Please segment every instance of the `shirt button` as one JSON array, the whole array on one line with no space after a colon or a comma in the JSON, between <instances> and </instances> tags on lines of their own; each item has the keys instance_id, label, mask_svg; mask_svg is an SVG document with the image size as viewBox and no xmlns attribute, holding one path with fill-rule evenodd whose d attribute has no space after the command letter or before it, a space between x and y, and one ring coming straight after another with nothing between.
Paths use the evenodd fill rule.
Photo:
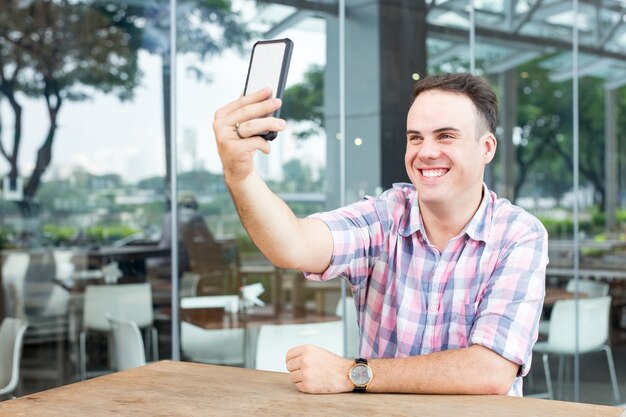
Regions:
<instances>
[{"instance_id":1,"label":"shirt button","mask_svg":"<svg viewBox=\"0 0 626 417\"><path fill-rule=\"evenodd\" d=\"M428 310L431 313L437 313L438 310L437 305L431 305Z\"/></svg>"}]
</instances>

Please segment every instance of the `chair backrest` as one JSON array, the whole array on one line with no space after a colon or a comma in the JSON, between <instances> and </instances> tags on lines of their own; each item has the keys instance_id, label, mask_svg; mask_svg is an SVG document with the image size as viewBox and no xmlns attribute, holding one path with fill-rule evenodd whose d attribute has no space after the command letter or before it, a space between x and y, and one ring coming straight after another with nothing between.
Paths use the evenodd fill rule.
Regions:
<instances>
[{"instance_id":1,"label":"chair backrest","mask_svg":"<svg viewBox=\"0 0 626 417\"><path fill-rule=\"evenodd\" d=\"M184 272L181 278L180 285L180 290L179 292L181 297L195 297L198 292L198 284L200 280L200 275L195 273L188 272Z\"/></svg>"},{"instance_id":2,"label":"chair backrest","mask_svg":"<svg viewBox=\"0 0 626 417\"><path fill-rule=\"evenodd\" d=\"M13 252L7 252L4 258L2 266L2 281L4 297L5 312L5 316L12 317L24 318L23 290L30 259L29 253Z\"/></svg>"},{"instance_id":3,"label":"chair backrest","mask_svg":"<svg viewBox=\"0 0 626 417\"><path fill-rule=\"evenodd\" d=\"M87 286L84 299L83 322L83 327L90 330L109 331L110 325L106 318L107 313L113 318L134 321L140 329L153 325L153 308L151 287L149 283L139 283L137 284L95 285Z\"/></svg>"},{"instance_id":4,"label":"chair backrest","mask_svg":"<svg viewBox=\"0 0 626 417\"><path fill-rule=\"evenodd\" d=\"M19 379L20 362L24 335L28 324L23 319L5 317L0 326L0 395L8 394L13 392L17 386Z\"/></svg>"},{"instance_id":5,"label":"chair backrest","mask_svg":"<svg viewBox=\"0 0 626 417\"><path fill-rule=\"evenodd\" d=\"M578 280L578 292L583 293L588 297L601 297L609 295L609 284L607 283L587 280ZM576 289L576 283L574 279L568 281L566 288L566 292L574 293Z\"/></svg>"},{"instance_id":6,"label":"chair backrest","mask_svg":"<svg viewBox=\"0 0 626 417\"><path fill-rule=\"evenodd\" d=\"M117 370L120 371L145 365L145 350L141 333L137 325L134 321L117 319L107 315L107 319L110 324L113 333L114 355Z\"/></svg>"},{"instance_id":7,"label":"chair backrest","mask_svg":"<svg viewBox=\"0 0 626 417\"><path fill-rule=\"evenodd\" d=\"M244 354L244 328L238 328L210 329L205 329L183 321L181 323L181 348L183 355L195 362L228 365L243 365L245 361Z\"/></svg>"},{"instance_id":8,"label":"chair backrest","mask_svg":"<svg viewBox=\"0 0 626 417\"><path fill-rule=\"evenodd\" d=\"M75 268L74 264L72 260L76 251L65 249L56 249L52 251L53 256L55 265L55 277L58 281L62 281L71 280L73 272Z\"/></svg>"},{"instance_id":9,"label":"chair backrest","mask_svg":"<svg viewBox=\"0 0 626 417\"><path fill-rule=\"evenodd\" d=\"M340 297L337 305L335 314L345 319L347 327L347 348L346 357L353 358L359 357L360 341L360 332L357 317L357 312L353 297L349 296L345 298L346 314L345 318L343 317L344 311L344 300Z\"/></svg>"},{"instance_id":10,"label":"chair backrest","mask_svg":"<svg viewBox=\"0 0 626 417\"><path fill-rule=\"evenodd\" d=\"M556 353L566 353L573 354L576 349L576 306L578 302L578 347L580 354L596 350L604 345L608 339L611 296L591 298L581 298L577 300L560 300L555 303L551 314L548 341L551 350Z\"/></svg>"},{"instance_id":11,"label":"chair backrest","mask_svg":"<svg viewBox=\"0 0 626 417\"><path fill-rule=\"evenodd\" d=\"M341 320L336 321L300 324L268 325L261 326L258 337L255 367L260 370L287 372L285 360L287 351L293 347L305 344L314 344L343 357L343 324Z\"/></svg>"},{"instance_id":12,"label":"chair backrest","mask_svg":"<svg viewBox=\"0 0 626 417\"><path fill-rule=\"evenodd\" d=\"M200 217L196 216L181 224L181 234L189 262L189 268L191 272L196 273L202 276L223 274L226 269L226 266L221 253L221 248L208 228L204 220Z\"/></svg>"}]
</instances>

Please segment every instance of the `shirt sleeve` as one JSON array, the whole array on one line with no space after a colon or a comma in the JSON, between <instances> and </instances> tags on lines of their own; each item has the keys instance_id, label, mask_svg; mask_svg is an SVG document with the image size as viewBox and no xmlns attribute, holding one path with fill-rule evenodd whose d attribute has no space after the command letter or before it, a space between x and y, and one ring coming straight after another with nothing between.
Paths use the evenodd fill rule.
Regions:
<instances>
[{"instance_id":1,"label":"shirt sleeve","mask_svg":"<svg viewBox=\"0 0 626 417\"><path fill-rule=\"evenodd\" d=\"M478 306L477 317L470 335L469 345L477 344L488 348L512 362L521 365L517 376L525 376L529 371L532 359L532 349L538 337L538 326L545 294L545 274L548 261L547 252L547 233L541 224L536 220L536 226L531 229L525 228L527 233L518 233L510 239L511 245L502 253Z\"/></svg>"},{"instance_id":2,"label":"shirt sleeve","mask_svg":"<svg viewBox=\"0 0 626 417\"><path fill-rule=\"evenodd\" d=\"M328 268L320 274L305 272L305 277L310 280L323 281L339 276L347 278L352 285L358 285L369 276L371 267L379 256L384 239L384 227L380 217L379 209L374 198L366 197L366 199L348 206L329 212L315 214L308 217L320 219L325 222L331 232L333 241L333 254Z\"/></svg>"}]
</instances>

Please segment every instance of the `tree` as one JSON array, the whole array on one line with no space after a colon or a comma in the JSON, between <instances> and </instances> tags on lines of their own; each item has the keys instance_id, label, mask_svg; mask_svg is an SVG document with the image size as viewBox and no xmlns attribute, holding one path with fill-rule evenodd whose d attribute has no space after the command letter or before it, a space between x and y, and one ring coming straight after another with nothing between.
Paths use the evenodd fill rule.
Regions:
<instances>
[{"instance_id":1,"label":"tree","mask_svg":"<svg viewBox=\"0 0 626 417\"><path fill-rule=\"evenodd\" d=\"M20 174L18 162L22 137L23 109L21 102L24 96L35 98L44 97L48 112L48 131L38 151L35 165L24 188L23 200L18 202L22 214L28 216L33 215L36 206L33 199L40 185L42 176L50 164L59 114L63 103L67 101L79 101L88 99L93 91L117 94L121 100L130 99L138 82L137 51L132 47L133 33L120 31L109 17L92 8L88 4L67 0L33 0L29 1L5 0L0 11L0 96L7 100L13 112L14 124L11 147L4 146L3 133L4 122L0 119L0 153L9 164L9 179L14 182Z\"/></svg>"},{"instance_id":2,"label":"tree","mask_svg":"<svg viewBox=\"0 0 626 417\"><path fill-rule=\"evenodd\" d=\"M540 177L534 187L544 187L560 194L571 188L572 184L573 157L572 80L556 83L549 80L549 70L542 68L541 59L525 65L519 69L520 74L532 74L532 77L520 77L518 122L522 129L521 142L516 150L518 174L515 186L515 197L526 183L530 173L540 171L546 174ZM601 80L589 77L579 79L579 142L580 152L579 165L581 180L593 185L597 193L596 200L601 207L604 205L605 192L604 175L604 94Z\"/></svg>"},{"instance_id":3,"label":"tree","mask_svg":"<svg viewBox=\"0 0 626 417\"><path fill-rule=\"evenodd\" d=\"M302 82L294 85L286 89L283 97L282 116L283 118L299 122L309 122L314 123L315 127L294 132L295 137L304 139L318 132L319 128L324 128L324 122L323 94L324 86L324 71L322 67L317 65L311 65L304 74L304 78Z\"/></svg>"},{"instance_id":4,"label":"tree","mask_svg":"<svg viewBox=\"0 0 626 417\"><path fill-rule=\"evenodd\" d=\"M244 24L239 12L234 11L230 0L178 0L177 5L177 17L176 47L178 54L196 54L203 60L210 56L218 55L225 50L234 48L241 52L245 42L249 40L253 34ZM169 198L169 187L171 175L170 161L171 155L171 96L170 85L171 79L170 10L166 1L146 0L121 6L117 1L99 1L99 7L114 16L120 27L127 28L141 25L143 29L140 34L142 43L141 47L150 53L159 56L162 62L163 123L165 143L165 160L166 174L164 179L166 194ZM210 76L198 67L189 67L186 71L199 79L210 81Z\"/></svg>"}]
</instances>

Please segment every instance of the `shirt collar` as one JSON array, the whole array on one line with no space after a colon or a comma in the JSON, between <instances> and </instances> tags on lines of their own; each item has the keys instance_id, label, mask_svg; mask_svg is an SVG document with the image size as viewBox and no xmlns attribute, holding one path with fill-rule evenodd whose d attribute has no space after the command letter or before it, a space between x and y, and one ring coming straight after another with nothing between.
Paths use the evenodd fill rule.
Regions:
<instances>
[{"instance_id":1,"label":"shirt collar","mask_svg":"<svg viewBox=\"0 0 626 417\"><path fill-rule=\"evenodd\" d=\"M401 187L406 200L405 213L400 223L399 232L403 237L407 237L418 231L425 235L425 233L417 199L417 192L412 184L399 183L392 186L397 187ZM471 239L486 242L488 237L489 224L487 224L488 218L487 214L491 197L490 191L483 182L483 195L481 203L478 209L462 233L467 234Z\"/></svg>"}]
</instances>

